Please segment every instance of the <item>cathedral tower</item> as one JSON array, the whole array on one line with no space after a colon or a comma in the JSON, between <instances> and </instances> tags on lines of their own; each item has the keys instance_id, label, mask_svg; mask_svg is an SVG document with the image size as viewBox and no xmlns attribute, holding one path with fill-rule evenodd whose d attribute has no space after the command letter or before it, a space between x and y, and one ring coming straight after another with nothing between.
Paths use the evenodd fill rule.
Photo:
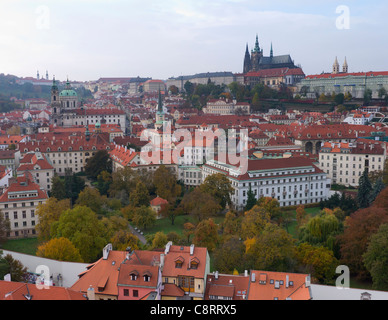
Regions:
<instances>
[{"instance_id":1,"label":"cathedral tower","mask_svg":"<svg viewBox=\"0 0 388 320\"><path fill-rule=\"evenodd\" d=\"M348 73L348 66L346 56L345 59L343 66L343 71L341 72L345 73Z\"/></svg>"},{"instance_id":2,"label":"cathedral tower","mask_svg":"<svg viewBox=\"0 0 388 320\"><path fill-rule=\"evenodd\" d=\"M335 61L333 65L333 69L332 73L335 74L341 73L340 72L340 67L336 56Z\"/></svg>"},{"instance_id":3,"label":"cathedral tower","mask_svg":"<svg viewBox=\"0 0 388 320\"><path fill-rule=\"evenodd\" d=\"M252 70L251 57L248 48L248 43L246 46L246 50L244 60L243 73L247 73Z\"/></svg>"}]
</instances>

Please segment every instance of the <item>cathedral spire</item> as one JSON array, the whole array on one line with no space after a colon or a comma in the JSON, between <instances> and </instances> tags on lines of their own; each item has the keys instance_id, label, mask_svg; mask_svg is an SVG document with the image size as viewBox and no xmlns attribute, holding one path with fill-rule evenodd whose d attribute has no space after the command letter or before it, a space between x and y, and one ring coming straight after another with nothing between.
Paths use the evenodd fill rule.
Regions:
<instances>
[{"instance_id":1,"label":"cathedral spire","mask_svg":"<svg viewBox=\"0 0 388 320\"><path fill-rule=\"evenodd\" d=\"M273 58L273 46L271 41L270 57Z\"/></svg>"},{"instance_id":2,"label":"cathedral spire","mask_svg":"<svg viewBox=\"0 0 388 320\"><path fill-rule=\"evenodd\" d=\"M158 111L162 113L163 111L162 98L160 89L159 87L158 100Z\"/></svg>"},{"instance_id":3,"label":"cathedral spire","mask_svg":"<svg viewBox=\"0 0 388 320\"><path fill-rule=\"evenodd\" d=\"M254 52L260 52L259 42L258 39L258 35L256 35L256 39L255 43Z\"/></svg>"}]
</instances>

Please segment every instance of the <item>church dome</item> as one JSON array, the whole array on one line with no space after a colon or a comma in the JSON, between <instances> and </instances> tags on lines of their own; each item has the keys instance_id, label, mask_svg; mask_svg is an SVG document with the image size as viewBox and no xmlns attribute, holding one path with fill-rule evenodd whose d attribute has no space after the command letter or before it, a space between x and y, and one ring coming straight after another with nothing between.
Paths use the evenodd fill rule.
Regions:
<instances>
[{"instance_id":1,"label":"church dome","mask_svg":"<svg viewBox=\"0 0 388 320\"><path fill-rule=\"evenodd\" d=\"M70 89L71 90L66 89L64 91L63 89L60 93L60 96L77 96L77 94L74 90Z\"/></svg>"}]
</instances>

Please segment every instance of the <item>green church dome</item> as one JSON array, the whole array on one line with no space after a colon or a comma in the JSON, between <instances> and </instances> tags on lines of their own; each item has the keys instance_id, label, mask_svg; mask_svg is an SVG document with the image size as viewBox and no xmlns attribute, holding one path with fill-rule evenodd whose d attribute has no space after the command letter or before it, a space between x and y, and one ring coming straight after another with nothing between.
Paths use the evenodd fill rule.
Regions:
<instances>
[{"instance_id":1,"label":"green church dome","mask_svg":"<svg viewBox=\"0 0 388 320\"><path fill-rule=\"evenodd\" d=\"M77 96L77 93L73 90L69 89L71 90L66 89L64 91L63 89L60 93L60 96Z\"/></svg>"}]
</instances>

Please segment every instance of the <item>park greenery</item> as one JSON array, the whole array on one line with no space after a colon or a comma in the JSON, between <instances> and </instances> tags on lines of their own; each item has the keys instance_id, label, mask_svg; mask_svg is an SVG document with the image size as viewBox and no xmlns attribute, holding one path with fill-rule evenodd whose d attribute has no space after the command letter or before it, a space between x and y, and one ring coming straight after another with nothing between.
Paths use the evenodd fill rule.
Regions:
<instances>
[{"instance_id":1,"label":"park greenery","mask_svg":"<svg viewBox=\"0 0 388 320\"><path fill-rule=\"evenodd\" d=\"M115 250L124 250L128 247L141 250L163 248L168 241L181 245L194 245L208 248L212 261L212 269L227 273L252 269L259 270L305 273L311 274L313 282L332 285L336 277L335 268L341 264L349 266L352 276L360 280L373 282L374 289L388 290L388 282L385 276L388 256L385 249L388 238L388 190L382 178L373 179L366 173L360 177L360 187L354 196L337 193L316 207L300 206L281 208L277 199L264 197L256 199L248 194L248 200L244 209L237 212L231 205L232 183L222 174L209 175L199 187L185 190L171 170L161 164L156 171L135 170L129 167L112 172L108 157L96 153L95 158L90 161L84 176L67 174L63 177L55 177L50 198L44 203L39 205L36 211L39 221L36 227L38 244L35 255L58 260L90 263L101 257L103 247L110 242ZM157 214L151 207L149 201L158 196L168 201ZM7 221L0 213L0 243L6 243ZM0 261L0 273L8 272L15 262L3 256ZM133 231L134 226L143 233L143 240Z\"/></svg>"}]
</instances>

